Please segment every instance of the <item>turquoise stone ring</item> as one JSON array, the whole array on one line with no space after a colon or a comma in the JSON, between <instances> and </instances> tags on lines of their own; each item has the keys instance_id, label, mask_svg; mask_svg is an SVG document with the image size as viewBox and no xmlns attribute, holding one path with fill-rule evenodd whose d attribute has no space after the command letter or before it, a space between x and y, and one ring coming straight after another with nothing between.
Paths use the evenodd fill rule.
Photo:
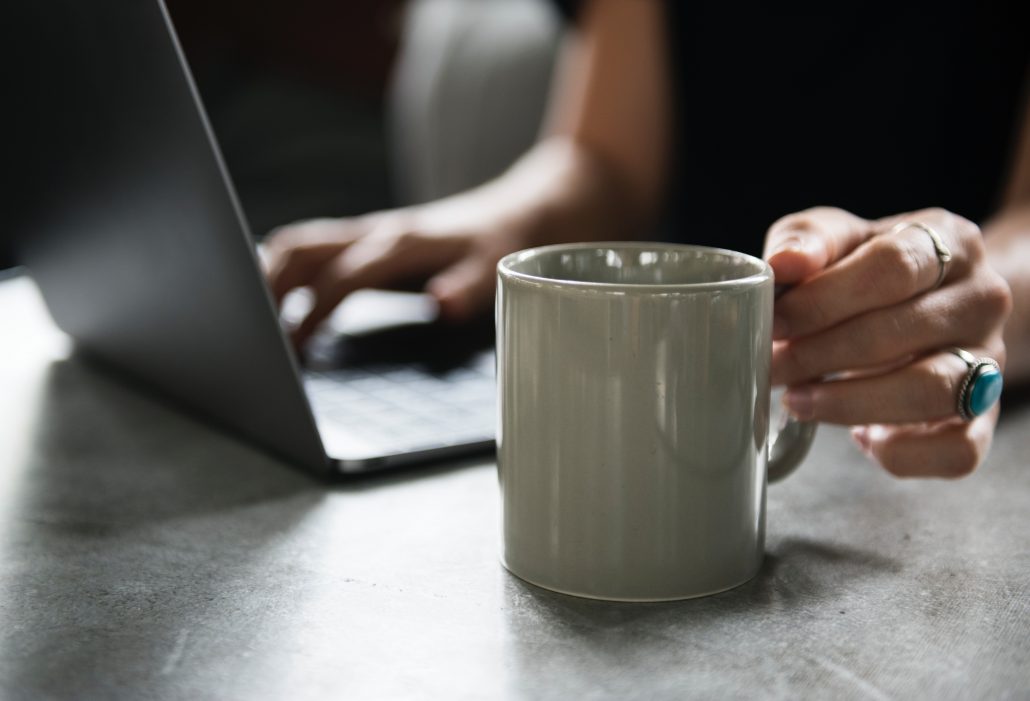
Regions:
<instances>
[{"instance_id":1,"label":"turquoise stone ring","mask_svg":"<svg viewBox=\"0 0 1030 701\"><path fill-rule=\"evenodd\" d=\"M989 410L999 399L1003 386L1003 377L998 363L993 359L984 357L978 358L961 348L953 348L949 351L962 359L967 366L968 370L960 385L957 403L957 414L968 422Z\"/></svg>"}]
</instances>

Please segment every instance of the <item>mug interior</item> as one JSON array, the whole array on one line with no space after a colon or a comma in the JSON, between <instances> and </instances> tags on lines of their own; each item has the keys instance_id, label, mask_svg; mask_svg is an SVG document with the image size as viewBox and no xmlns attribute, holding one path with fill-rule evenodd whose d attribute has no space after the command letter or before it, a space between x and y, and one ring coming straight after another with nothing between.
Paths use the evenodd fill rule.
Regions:
<instances>
[{"instance_id":1,"label":"mug interior","mask_svg":"<svg viewBox=\"0 0 1030 701\"><path fill-rule=\"evenodd\" d=\"M605 244L595 244L545 247L516 253L501 261L501 267L517 275L558 282L621 285L695 285L738 281L762 275L767 269L767 264L760 259L738 252L698 246L667 244Z\"/></svg>"}]
</instances>

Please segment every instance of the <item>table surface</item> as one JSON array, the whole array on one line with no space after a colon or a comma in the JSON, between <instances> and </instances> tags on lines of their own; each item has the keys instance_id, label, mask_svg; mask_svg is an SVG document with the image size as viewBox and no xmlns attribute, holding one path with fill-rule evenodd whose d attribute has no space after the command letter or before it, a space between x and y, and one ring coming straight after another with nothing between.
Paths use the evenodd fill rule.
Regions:
<instances>
[{"instance_id":1,"label":"table surface","mask_svg":"<svg viewBox=\"0 0 1030 701\"><path fill-rule=\"evenodd\" d=\"M72 355L70 341L54 328L30 279L22 276L0 282L0 697L7 699L88 698L130 699L501 698L558 699L615 698L1030 698L1030 405L1007 405L988 462L964 481L899 481L876 469L851 445L844 430L824 427L804 468L769 492L767 558L757 578L720 596L669 604L610 604L552 594L523 583L504 571L498 561L498 498L495 466L481 459L328 486L131 388Z\"/></svg>"}]
</instances>

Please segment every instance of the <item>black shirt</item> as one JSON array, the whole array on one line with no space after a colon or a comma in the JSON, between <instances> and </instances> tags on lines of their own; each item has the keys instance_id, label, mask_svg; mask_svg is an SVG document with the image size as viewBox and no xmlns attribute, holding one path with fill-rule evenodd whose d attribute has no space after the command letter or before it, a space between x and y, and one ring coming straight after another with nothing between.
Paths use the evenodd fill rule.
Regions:
<instances>
[{"instance_id":1,"label":"black shirt","mask_svg":"<svg viewBox=\"0 0 1030 701\"><path fill-rule=\"evenodd\" d=\"M668 239L729 247L759 254L767 227L783 214L817 205L839 206L868 218L939 205L979 222L993 211L1009 168L1030 58L1030 2L760 2L666 1L675 107L675 166L669 194ZM571 15L574 3L558 2Z\"/></svg>"}]
</instances>

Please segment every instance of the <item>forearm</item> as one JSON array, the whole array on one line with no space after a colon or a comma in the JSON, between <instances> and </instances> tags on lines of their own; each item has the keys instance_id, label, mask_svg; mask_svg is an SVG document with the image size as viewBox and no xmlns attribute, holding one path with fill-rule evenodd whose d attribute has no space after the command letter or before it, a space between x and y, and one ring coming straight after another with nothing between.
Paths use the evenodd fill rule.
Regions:
<instances>
[{"instance_id":1,"label":"forearm","mask_svg":"<svg viewBox=\"0 0 1030 701\"><path fill-rule=\"evenodd\" d=\"M408 209L421 223L471 221L492 230L499 246L511 250L555 243L636 238L646 230L655 213L635 206L624 182L617 171L589 149L568 138L555 136L538 143L501 176L472 190Z\"/></svg>"},{"instance_id":2,"label":"forearm","mask_svg":"<svg viewBox=\"0 0 1030 701\"><path fill-rule=\"evenodd\" d=\"M542 245L565 242L638 238L655 213L643 210L634 204L625 179L618 169L588 147L568 137L556 136L540 142L503 177L484 187L482 194L495 210L526 231L526 245Z\"/></svg>"},{"instance_id":3,"label":"forearm","mask_svg":"<svg viewBox=\"0 0 1030 701\"><path fill-rule=\"evenodd\" d=\"M554 92L545 126L546 137L503 176L472 194L474 200L487 203L502 215L503 227L523 233L524 243L535 245L573 241L624 239L642 237L654 219L662 198L666 173L665 157L668 150L670 109L663 8L658 0L591 0L585 2L575 30L569 33L556 74Z\"/></svg>"},{"instance_id":4,"label":"forearm","mask_svg":"<svg viewBox=\"0 0 1030 701\"><path fill-rule=\"evenodd\" d=\"M1013 309L1005 328L1005 340L1007 352L1006 377L1009 382L1022 384L1030 381L1030 202L1006 208L983 227L990 264L1007 280L1012 292Z\"/></svg>"},{"instance_id":5,"label":"forearm","mask_svg":"<svg viewBox=\"0 0 1030 701\"><path fill-rule=\"evenodd\" d=\"M623 239L645 237L663 198L669 137L670 107L662 4L656 0L593 0L586 2L576 30L569 35L559 67L545 132L547 136L499 178L470 192L429 206L427 210L453 216L456 206L480 213L482 221L489 221L506 244L516 242L521 246L574 241Z\"/></svg>"}]
</instances>

